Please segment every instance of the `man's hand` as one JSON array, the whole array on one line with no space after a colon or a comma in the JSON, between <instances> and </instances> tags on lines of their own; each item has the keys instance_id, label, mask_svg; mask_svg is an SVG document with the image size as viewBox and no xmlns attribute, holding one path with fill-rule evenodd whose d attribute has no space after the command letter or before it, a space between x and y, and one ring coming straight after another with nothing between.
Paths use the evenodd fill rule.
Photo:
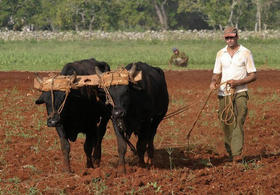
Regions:
<instances>
[{"instance_id":1,"label":"man's hand","mask_svg":"<svg viewBox=\"0 0 280 195\"><path fill-rule=\"evenodd\" d=\"M231 88L235 88L240 85L240 80L232 80L234 79L227 81L227 85L228 83Z\"/></svg>"},{"instance_id":2,"label":"man's hand","mask_svg":"<svg viewBox=\"0 0 280 195\"><path fill-rule=\"evenodd\" d=\"M217 89L218 85L216 82L211 82L210 85L210 89L213 90Z\"/></svg>"},{"instance_id":3,"label":"man's hand","mask_svg":"<svg viewBox=\"0 0 280 195\"><path fill-rule=\"evenodd\" d=\"M250 83L256 80L256 72L251 72L253 73L248 73L247 77L243 78L245 79L237 80L232 80L234 79L227 81L227 85L228 83L230 86L230 87L234 88L240 85L242 85Z\"/></svg>"},{"instance_id":4,"label":"man's hand","mask_svg":"<svg viewBox=\"0 0 280 195\"><path fill-rule=\"evenodd\" d=\"M217 89L218 85L218 83L219 83L221 78L221 74L213 74L212 77L210 85L210 89L213 90Z\"/></svg>"}]
</instances>

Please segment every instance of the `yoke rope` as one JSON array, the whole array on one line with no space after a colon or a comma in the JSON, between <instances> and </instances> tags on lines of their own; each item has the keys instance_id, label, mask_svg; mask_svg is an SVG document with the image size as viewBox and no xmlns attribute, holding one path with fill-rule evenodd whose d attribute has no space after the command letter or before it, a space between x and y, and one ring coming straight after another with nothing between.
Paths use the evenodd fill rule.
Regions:
<instances>
[{"instance_id":1,"label":"yoke rope","mask_svg":"<svg viewBox=\"0 0 280 195\"><path fill-rule=\"evenodd\" d=\"M114 107L115 105L112 97L107 87L106 87L104 79L102 78L103 77L97 74L98 78L99 76L100 81L100 85L99 85L104 91L106 95L106 104L108 103L112 105ZM111 83L113 80L113 73L112 76Z\"/></svg>"},{"instance_id":2,"label":"yoke rope","mask_svg":"<svg viewBox=\"0 0 280 195\"><path fill-rule=\"evenodd\" d=\"M70 80L69 81L67 87L65 91L65 97L62 103L58 109L57 112L59 114L61 113L63 109L66 102L68 96L70 92L72 84ZM56 112L55 110L54 103L54 91L53 89L55 77L58 75L56 75L52 77L51 87L51 91L49 92L51 92L52 108L52 112L49 116L49 118L53 117Z\"/></svg>"}]
</instances>

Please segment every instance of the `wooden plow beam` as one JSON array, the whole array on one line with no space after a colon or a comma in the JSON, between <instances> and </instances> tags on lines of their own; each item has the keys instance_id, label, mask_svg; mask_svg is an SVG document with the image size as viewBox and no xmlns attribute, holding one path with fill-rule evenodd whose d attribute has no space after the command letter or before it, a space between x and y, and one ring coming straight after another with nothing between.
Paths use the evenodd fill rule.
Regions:
<instances>
[{"instance_id":1,"label":"wooden plow beam","mask_svg":"<svg viewBox=\"0 0 280 195\"><path fill-rule=\"evenodd\" d=\"M97 74L91 75L76 75L78 76L72 75L67 76L61 75L52 75L48 77L44 77L42 78L38 77L38 76L34 78L34 88L40 91L50 91L52 90L67 91L71 89L75 89L86 86L103 86L108 87L112 85L128 85L130 81L134 82L138 81L142 79L142 73L141 71L137 72L135 77L131 78L129 76L129 72L125 69L120 69L122 70L107 72L103 73L101 76L95 75Z\"/></svg>"}]
</instances>

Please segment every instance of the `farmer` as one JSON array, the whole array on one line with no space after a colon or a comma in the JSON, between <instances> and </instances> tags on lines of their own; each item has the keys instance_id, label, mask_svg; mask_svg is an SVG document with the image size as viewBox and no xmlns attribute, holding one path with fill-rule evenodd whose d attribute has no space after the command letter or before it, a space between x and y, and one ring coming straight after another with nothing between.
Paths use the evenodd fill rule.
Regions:
<instances>
[{"instance_id":1,"label":"farmer","mask_svg":"<svg viewBox=\"0 0 280 195\"><path fill-rule=\"evenodd\" d=\"M247 84L256 80L256 70L251 51L238 43L239 36L237 28L233 27L227 27L224 31L224 38L227 46L220 50L217 54L212 77L210 85L210 89L213 90L219 87L218 95L219 105L219 117L224 134L224 139L225 147L229 155L229 161L237 162L242 159L241 155L244 143L244 132L243 127L247 113L247 100L249 99L247 91ZM225 108L229 105L229 109ZM230 115L231 111L233 111L232 115Z\"/></svg>"},{"instance_id":2,"label":"farmer","mask_svg":"<svg viewBox=\"0 0 280 195\"><path fill-rule=\"evenodd\" d=\"M173 55L171 57L169 61L169 66L175 65L178 66L183 67L187 67L188 63L188 58L184 52L180 52L177 48L173 48L172 51L173 51Z\"/></svg>"}]
</instances>

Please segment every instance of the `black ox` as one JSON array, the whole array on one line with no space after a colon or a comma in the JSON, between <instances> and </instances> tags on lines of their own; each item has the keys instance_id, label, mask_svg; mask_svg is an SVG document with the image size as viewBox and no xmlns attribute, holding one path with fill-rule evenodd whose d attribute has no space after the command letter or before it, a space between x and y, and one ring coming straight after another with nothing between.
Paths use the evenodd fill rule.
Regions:
<instances>
[{"instance_id":1,"label":"black ox","mask_svg":"<svg viewBox=\"0 0 280 195\"><path fill-rule=\"evenodd\" d=\"M169 101L168 93L164 73L160 68L154 67L142 62L138 62L134 64L130 64L125 67L129 72L130 77L132 81L138 71L142 71L142 80L135 82L130 82L129 85L120 85L110 86L109 92L113 100L114 106L112 112L112 120L117 138L119 158L119 164L122 168L121 172L126 172L125 165L125 156L128 140L133 132L138 138L136 147L140 165L145 166L144 155L147 150L149 164L154 163L152 162L154 151L154 146L153 141L158 126L167 112ZM99 74L97 69L97 74Z\"/></svg>"},{"instance_id":2,"label":"black ox","mask_svg":"<svg viewBox=\"0 0 280 195\"><path fill-rule=\"evenodd\" d=\"M86 136L84 147L84 151L87 158L86 168L93 168L92 152L94 147L93 159L95 163L99 166L101 155L101 142L106 130L107 123L110 118L110 113L104 103L105 99L105 94L98 90L97 87L91 87L87 86L79 89L71 90L67 98L65 100L66 93L61 91L54 91L42 92L41 96L36 100L36 104L44 104L45 102L48 116L47 123L48 127L55 127L60 138L61 148L64 158L64 163L67 171L71 172L69 156L70 148L69 140L73 142L76 140L78 133L83 132ZM62 70L60 75L88 75L95 74L95 67L98 67L103 72L110 71L110 68L108 64L104 62L99 62L94 59L88 59L66 64ZM66 100L64 105L62 102ZM40 81L39 76L38 79Z\"/></svg>"}]
</instances>

